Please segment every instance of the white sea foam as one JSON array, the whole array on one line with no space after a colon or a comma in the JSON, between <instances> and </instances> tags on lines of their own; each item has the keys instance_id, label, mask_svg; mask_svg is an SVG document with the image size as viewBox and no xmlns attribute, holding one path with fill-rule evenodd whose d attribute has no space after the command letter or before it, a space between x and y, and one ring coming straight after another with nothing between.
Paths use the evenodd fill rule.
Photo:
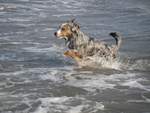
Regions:
<instances>
[{"instance_id":1,"label":"white sea foam","mask_svg":"<svg viewBox=\"0 0 150 113\"><path fill-rule=\"evenodd\" d=\"M70 78L65 84L66 85L77 87L79 87L91 92L93 92L97 89L101 90L112 89L117 88L114 86L129 86L131 88L139 88L144 90L149 91L148 87L141 84L140 82L147 81L144 79L138 78L139 74L132 73L120 74L104 75L101 74L101 75L98 74L97 76L95 73L95 75L88 73L88 75L86 74L82 74L80 73L79 75L74 75L74 77L76 76L77 78L77 79L73 78L75 79ZM79 77L81 79L78 79Z\"/></svg>"},{"instance_id":2,"label":"white sea foam","mask_svg":"<svg viewBox=\"0 0 150 113\"><path fill-rule=\"evenodd\" d=\"M131 88L136 88L148 91L150 91L150 87L149 89L148 87L143 85L139 82L144 81L146 80L139 78L137 79L130 79L121 84L123 86L129 86Z\"/></svg>"},{"instance_id":3,"label":"white sea foam","mask_svg":"<svg viewBox=\"0 0 150 113\"><path fill-rule=\"evenodd\" d=\"M39 100L41 101L41 105L38 107L34 113L38 113L57 112L72 113L82 113L83 110L90 110L91 113L93 112L97 112L99 110L104 110L104 105L102 103L88 100L84 99L86 98L76 97L69 97L63 96L65 97L54 97L40 98ZM72 104L72 102L77 102L77 104L75 105Z\"/></svg>"},{"instance_id":4,"label":"white sea foam","mask_svg":"<svg viewBox=\"0 0 150 113\"><path fill-rule=\"evenodd\" d=\"M61 82L70 78L72 77L70 75L74 73L73 68L74 67L64 67L62 68L50 68L52 69L49 68L46 73L42 74L41 73L38 77L43 80L50 80L54 82Z\"/></svg>"},{"instance_id":5,"label":"white sea foam","mask_svg":"<svg viewBox=\"0 0 150 113\"><path fill-rule=\"evenodd\" d=\"M41 107L40 105L34 113L41 113L54 112L59 111L60 113L61 109L66 109L64 105L62 104L66 101L69 100L69 97L47 97L49 98L44 98L38 99L42 102Z\"/></svg>"},{"instance_id":6,"label":"white sea foam","mask_svg":"<svg viewBox=\"0 0 150 113\"><path fill-rule=\"evenodd\" d=\"M82 110L84 106L83 105L79 105L79 106L74 107L66 112L67 113L72 113L76 112L77 113L81 113L81 109Z\"/></svg>"},{"instance_id":7,"label":"white sea foam","mask_svg":"<svg viewBox=\"0 0 150 113\"><path fill-rule=\"evenodd\" d=\"M80 87L86 90L91 91L95 91L97 89L102 89L100 90L106 89L110 88L109 89L115 88L113 87L117 85L109 83L108 83L105 81L104 80L95 78L96 79L88 80L84 79L86 80L72 80L68 81L65 85L70 85L76 87Z\"/></svg>"},{"instance_id":8,"label":"white sea foam","mask_svg":"<svg viewBox=\"0 0 150 113\"><path fill-rule=\"evenodd\" d=\"M41 80L50 80L54 82L62 82L62 81L72 77L69 76L74 73L73 68L74 67L67 66L65 67L49 68L37 68L25 69L21 71L10 72L0 73L0 76L4 76L8 78L12 78L15 77L19 79L17 80L21 80L22 83L22 79L24 83L31 82L33 80L35 81L40 79Z\"/></svg>"},{"instance_id":9,"label":"white sea foam","mask_svg":"<svg viewBox=\"0 0 150 113\"><path fill-rule=\"evenodd\" d=\"M142 95L142 97L146 102L150 103L150 98L145 97L147 96Z\"/></svg>"},{"instance_id":10,"label":"white sea foam","mask_svg":"<svg viewBox=\"0 0 150 113\"><path fill-rule=\"evenodd\" d=\"M129 70L148 70L150 67L150 60L148 59L137 59L139 60L134 60L136 61L132 64L131 65L129 68L128 66Z\"/></svg>"},{"instance_id":11,"label":"white sea foam","mask_svg":"<svg viewBox=\"0 0 150 113\"><path fill-rule=\"evenodd\" d=\"M102 75L100 77L99 75L93 76L94 75L89 76L89 74L86 78L86 75L82 74L80 74L80 77L83 78L79 80L77 79L70 79L67 83L66 81L65 85L70 85L75 87L79 87L89 91L95 91L97 89L102 89L100 90L109 88L111 89L114 88L115 84L108 83L105 81L106 77Z\"/></svg>"},{"instance_id":12,"label":"white sea foam","mask_svg":"<svg viewBox=\"0 0 150 113\"><path fill-rule=\"evenodd\" d=\"M126 102L133 103L150 103L150 99L142 95L142 98L144 99L136 100L138 99L134 100L129 100Z\"/></svg>"}]
</instances>

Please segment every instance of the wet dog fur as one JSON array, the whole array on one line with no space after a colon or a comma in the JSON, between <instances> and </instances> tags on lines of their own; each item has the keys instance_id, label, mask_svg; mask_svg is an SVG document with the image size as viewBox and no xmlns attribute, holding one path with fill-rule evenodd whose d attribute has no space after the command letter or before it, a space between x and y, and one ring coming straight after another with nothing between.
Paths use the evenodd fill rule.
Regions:
<instances>
[{"instance_id":1,"label":"wet dog fur","mask_svg":"<svg viewBox=\"0 0 150 113\"><path fill-rule=\"evenodd\" d=\"M101 41L93 40L95 39L91 38L84 33L80 30L80 26L74 21L76 20L70 20L72 21L68 21L62 24L61 25L58 30L58 31L54 33L55 36L61 39L65 39L66 43L67 47L68 45L69 50L64 53L65 56L68 56L72 58L78 62L84 59L95 56L101 57L106 59L107 60L112 60L116 58L117 56L118 50L120 47L122 40L121 35L119 33L115 32L110 32L112 33L108 34L114 38L116 42L115 44L110 46L107 44Z\"/></svg>"}]
</instances>

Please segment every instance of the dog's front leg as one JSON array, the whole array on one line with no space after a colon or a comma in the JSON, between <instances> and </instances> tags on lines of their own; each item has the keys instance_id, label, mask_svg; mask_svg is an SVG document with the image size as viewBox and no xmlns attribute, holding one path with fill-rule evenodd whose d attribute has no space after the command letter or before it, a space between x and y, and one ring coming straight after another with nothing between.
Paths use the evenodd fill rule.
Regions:
<instances>
[{"instance_id":1,"label":"dog's front leg","mask_svg":"<svg viewBox=\"0 0 150 113\"><path fill-rule=\"evenodd\" d=\"M68 50L64 52L64 55L68 57L70 57L77 61L78 62L82 60L82 56L75 50Z\"/></svg>"}]
</instances>

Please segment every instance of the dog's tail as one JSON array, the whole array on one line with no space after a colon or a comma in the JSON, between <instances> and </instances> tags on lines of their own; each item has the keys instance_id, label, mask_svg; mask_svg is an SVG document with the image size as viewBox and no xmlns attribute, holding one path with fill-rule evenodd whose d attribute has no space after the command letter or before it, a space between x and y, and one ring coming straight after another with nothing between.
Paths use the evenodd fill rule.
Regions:
<instances>
[{"instance_id":1,"label":"dog's tail","mask_svg":"<svg viewBox=\"0 0 150 113\"><path fill-rule=\"evenodd\" d=\"M116 41L116 45L114 46L116 46L116 50L118 50L120 48L122 41L122 37L119 33L115 32L111 32L109 35L113 37L115 40Z\"/></svg>"}]
</instances>

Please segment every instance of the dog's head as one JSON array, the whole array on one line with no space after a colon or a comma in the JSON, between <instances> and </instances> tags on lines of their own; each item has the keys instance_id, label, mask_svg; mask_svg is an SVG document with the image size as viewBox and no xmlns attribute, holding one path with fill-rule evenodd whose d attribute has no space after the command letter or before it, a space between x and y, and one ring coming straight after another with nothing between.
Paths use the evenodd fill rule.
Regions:
<instances>
[{"instance_id":1,"label":"dog's head","mask_svg":"<svg viewBox=\"0 0 150 113\"><path fill-rule=\"evenodd\" d=\"M78 24L73 21L75 21L73 18L73 20L65 22L66 23L61 24L57 32L54 33L55 36L61 39L64 39L68 41L69 40L72 38L73 38L73 33L78 32L76 31L80 29L80 28Z\"/></svg>"}]
</instances>

